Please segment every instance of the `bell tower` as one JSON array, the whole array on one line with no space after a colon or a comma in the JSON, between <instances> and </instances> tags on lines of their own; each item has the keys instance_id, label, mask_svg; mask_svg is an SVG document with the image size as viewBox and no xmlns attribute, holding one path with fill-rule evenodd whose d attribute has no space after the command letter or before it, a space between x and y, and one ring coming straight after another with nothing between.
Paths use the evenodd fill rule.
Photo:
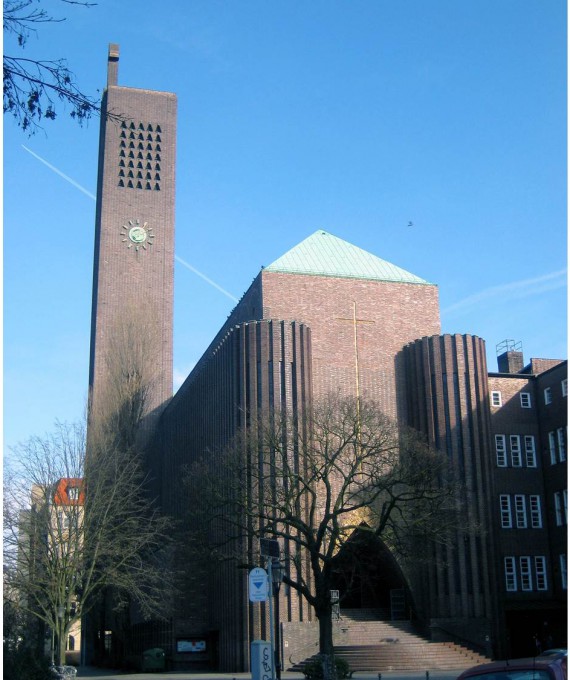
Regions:
<instances>
[{"instance_id":1,"label":"bell tower","mask_svg":"<svg viewBox=\"0 0 570 680\"><path fill-rule=\"evenodd\" d=\"M152 382L146 403L145 412L157 414L172 394L172 355L176 130L177 100L175 94L120 86L118 82L119 46L111 43L108 54L107 86L102 99L98 168L89 383L91 409L101 397L113 355L120 352L142 354L138 359L152 370ZM117 336L126 326L129 334L120 349Z\"/></svg>"}]
</instances>

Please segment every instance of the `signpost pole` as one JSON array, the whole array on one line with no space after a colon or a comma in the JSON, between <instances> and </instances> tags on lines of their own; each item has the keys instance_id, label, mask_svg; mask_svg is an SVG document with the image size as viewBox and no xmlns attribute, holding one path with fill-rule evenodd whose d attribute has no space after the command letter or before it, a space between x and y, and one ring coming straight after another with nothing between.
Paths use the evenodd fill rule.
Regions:
<instances>
[{"instance_id":1,"label":"signpost pole","mask_svg":"<svg viewBox=\"0 0 570 680\"><path fill-rule=\"evenodd\" d=\"M267 561L268 578L269 600L269 618L270 640L270 644L272 656L271 675L272 680L275 680L275 651L273 627L273 598L272 575L272 558L268 556Z\"/></svg>"}]
</instances>

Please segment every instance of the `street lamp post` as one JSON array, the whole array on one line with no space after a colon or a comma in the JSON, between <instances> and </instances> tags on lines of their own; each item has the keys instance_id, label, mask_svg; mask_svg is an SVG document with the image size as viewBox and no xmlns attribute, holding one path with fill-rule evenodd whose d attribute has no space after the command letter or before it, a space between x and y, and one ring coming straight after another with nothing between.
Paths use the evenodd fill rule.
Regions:
<instances>
[{"instance_id":1,"label":"street lamp post","mask_svg":"<svg viewBox=\"0 0 570 680\"><path fill-rule=\"evenodd\" d=\"M58 628L57 640L58 646L58 665L60 662L60 658L59 653L61 649L62 642L61 637L62 639L63 620L65 613L65 606L59 605L57 608L57 617L59 625ZM52 666L53 664L53 649L52 651Z\"/></svg>"},{"instance_id":2,"label":"street lamp post","mask_svg":"<svg viewBox=\"0 0 570 680\"><path fill-rule=\"evenodd\" d=\"M283 564L278 560L273 560L271 566L271 575L273 591L273 595L275 600L275 619L274 623L275 637L275 663L276 679L281 680L281 672L282 668L281 663L281 649L279 629L279 594L280 586L284 576L285 568Z\"/></svg>"}]
</instances>

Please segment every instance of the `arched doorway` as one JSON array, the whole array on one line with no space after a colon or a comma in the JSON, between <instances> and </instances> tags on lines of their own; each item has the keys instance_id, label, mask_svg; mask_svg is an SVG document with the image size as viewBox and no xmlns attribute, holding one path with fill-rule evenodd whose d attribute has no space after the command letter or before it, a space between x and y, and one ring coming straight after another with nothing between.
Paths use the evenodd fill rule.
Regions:
<instances>
[{"instance_id":1,"label":"arched doorway","mask_svg":"<svg viewBox=\"0 0 570 680\"><path fill-rule=\"evenodd\" d=\"M339 591L341 609L376 609L381 617L387 619L409 619L412 605L409 589L400 567L382 540L375 536L363 526L355 530L335 558L333 570L333 588Z\"/></svg>"}]
</instances>

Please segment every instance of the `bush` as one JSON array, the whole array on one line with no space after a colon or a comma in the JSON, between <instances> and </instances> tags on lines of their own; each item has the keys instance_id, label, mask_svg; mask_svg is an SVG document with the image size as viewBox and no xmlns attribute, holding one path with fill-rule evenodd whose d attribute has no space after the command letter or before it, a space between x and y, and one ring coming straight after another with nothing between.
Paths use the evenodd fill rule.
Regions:
<instances>
[{"instance_id":1,"label":"bush","mask_svg":"<svg viewBox=\"0 0 570 680\"><path fill-rule=\"evenodd\" d=\"M323 680L322 656L317 656L306 663L303 668L303 672L307 680ZM334 661L336 669L337 680L344 680L352 676L348 662L341 658L335 657Z\"/></svg>"},{"instance_id":2,"label":"bush","mask_svg":"<svg viewBox=\"0 0 570 680\"><path fill-rule=\"evenodd\" d=\"M3 674L4 680L45 680L50 677L48 660L38 656L36 652L28 647L19 646L15 648L4 645L3 664Z\"/></svg>"}]
</instances>

